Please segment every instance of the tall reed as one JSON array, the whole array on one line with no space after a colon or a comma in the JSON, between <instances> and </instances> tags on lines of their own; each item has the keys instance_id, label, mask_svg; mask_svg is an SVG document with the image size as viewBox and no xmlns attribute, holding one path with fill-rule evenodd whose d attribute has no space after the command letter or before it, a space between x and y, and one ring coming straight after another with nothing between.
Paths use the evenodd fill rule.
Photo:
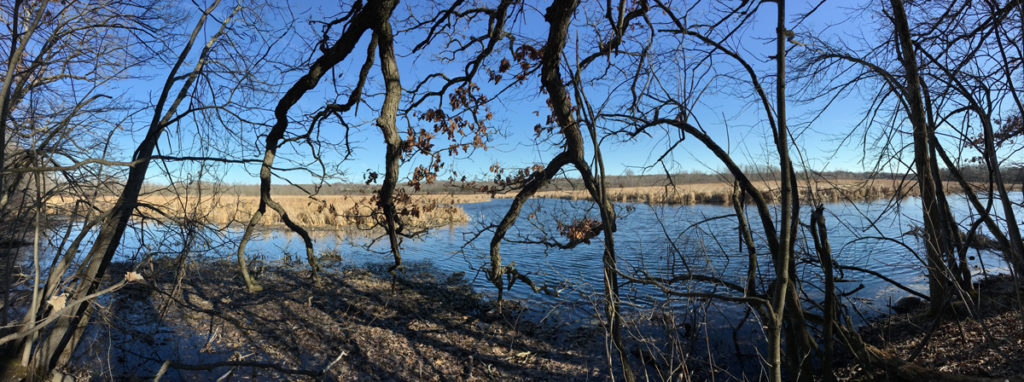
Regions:
<instances>
[{"instance_id":1,"label":"tall reed","mask_svg":"<svg viewBox=\"0 0 1024 382\"><path fill-rule=\"evenodd\" d=\"M233 224L244 223L258 205L259 196L220 194L205 195L201 198L153 194L140 197L140 211L147 216L159 219L191 219L199 222L224 226ZM288 196L274 196L296 223L313 228L369 227L380 214L373 195ZM458 204L478 202L490 200L489 196L481 194L449 195L415 195L396 203L398 211L412 228L427 228L468 222L469 217ZM264 226L284 225L281 216L269 209L262 222ZM51 208L55 212L68 209L75 200L68 198L58 198ZM113 205L115 197L100 197L91 202L100 210Z\"/></svg>"},{"instance_id":2,"label":"tall reed","mask_svg":"<svg viewBox=\"0 0 1024 382\"><path fill-rule=\"evenodd\" d=\"M649 204L686 205L702 204L725 205L731 204L732 184L723 182L710 183L684 184L669 186L616 187L608 189L609 197L615 202L629 202ZM801 197L804 202L828 203L846 201L869 201L890 198L903 198L917 195L918 188L911 183L898 180L832 180L828 181L804 182L798 185ZM573 200L586 200L591 197L586 190L545 190L537 193L537 197ZM762 190L765 197L769 202L777 202L781 193L777 182L769 181L756 181L755 185ZM959 191L959 186L949 184L947 190L954 192Z\"/></svg>"}]
</instances>

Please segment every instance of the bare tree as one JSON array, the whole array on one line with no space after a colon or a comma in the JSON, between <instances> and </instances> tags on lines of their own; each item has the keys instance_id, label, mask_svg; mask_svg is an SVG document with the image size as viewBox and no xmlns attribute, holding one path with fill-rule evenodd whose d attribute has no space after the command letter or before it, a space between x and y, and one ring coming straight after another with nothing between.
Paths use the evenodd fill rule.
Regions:
<instances>
[{"instance_id":1,"label":"bare tree","mask_svg":"<svg viewBox=\"0 0 1024 382\"><path fill-rule=\"evenodd\" d=\"M937 313L953 299L971 299L960 291L971 291L971 274L967 261L966 250L979 225L983 224L1006 251L1007 259L1014 269L1019 268L1020 237L1018 224L999 225L999 219L1016 220L996 153L998 146L993 122L997 115L1020 107L1005 107L1014 104L1013 82L1005 74L1020 70L1012 65L990 65L980 62L1008 53L1000 37L1018 5L945 3L933 12L918 12L919 17L909 18L902 2L888 2L883 15L892 22L892 34L887 35L868 52L857 52L812 38L801 64L801 77L827 84L829 97L870 80L882 83L868 116L882 114L888 121L881 124L889 130L882 144L895 146L904 114L912 127L913 169L922 199L924 234L932 313ZM940 162L948 171L980 218L964 225L972 227L965 236L951 213L946 193L951 192L941 176ZM991 186L987 206L977 196L977 191L960 172L964 163L959 161L965 150L977 150L988 171ZM890 146L879 159L896 158L902 149ZM970 131L970 125L982 125L982 132L976 135ZM991 208L997 198L1002 208L998 214ZM856 74L847 77L846 68L857 68ZM873 117L865 117L865 123L873 123ZM838 72L840 77L827 78ZM892 110L883 114L883 107Z\"/></svg>"},{"instance_id":2,"label":"bare tree","mask_svg":"<svg viewBox=\"0 0 1024 382\"><path fill-rule=\"evenodd\" d=\"M87 195L109 185L109 171L100 162L82 163L88 158L102 157L104 152L110 149L108 129L99 127L105 124L115 125L125 121L121 104L125 99L108 93L114 81L129 78L125 66L135 65L153 56L139 45L151 40L152 28L161 28L159 7L148 16L141 17L131 11L137 7L149 7L145 2L113 2L106 4L65 4L18 1L1 7L10 33L1 38L9 52L3 63L7 66L0 98L0 161L0 200L5 240L19 241L25 232L17 222L24 219L24 188L29 169L44 167L57 172L47 176L48 184L62 186L47 197L60 194L67 200L75 199L74 195ZM5 275L15 265L14 254L5 257ZM11 284L6 275L5 296ZM5 297L5 313L11 302Z\"/></svg>"},{"instance_id":3,"label":"bare tree","mask_svg":"<svg viewBox=\"0 0 1024 382\"><path fill-rule=\"evenodd\" d=\"M278 212L289 229L296 231L303 239L314 282L319 283L319 270L312 247L312 242L307 232L289 218L286 211L270 197L271 171L279 144L288 126L288 111L306 92L316 86L321 77L332 67L346 58L364 33L371 31L377 36L371 46L380 45L382 39L387 38L386 44L391 44L389 35L382 37L379 30L387 27L391 13L397 2L391 1L374 1L365 5L355 4L347 15L330 24L347 23L347 27L340 37L329 47L324 50L324 54L313 63L308 70L283 96L275 109L276 122L267 136L265 149L266 151L260 173L260 203L246 227L238 249L238 259L243 276L250 291L255 292L261 289L249 276L245 263L245 247L254 229L268 206ZM393 178L396 182L398 162L390 163L398 158L392 155L391 139L398 137L389 135L388 167L394 166ZM379 122L383 130L390 132L387 124L389 120L385 115ZM390 62L383 63L381 68L393 69L393 56ZM397 108L398 99L392 99L393 104L391 111ZM387 47L381 47L382 61L386 59L384 51ZM397 72L387 72L395 76L392 80L397 81ZM352 94L360 94L360 88ZM390 85L401 87L397 82ZM389 129L394 130L393 121ZM365 69L360 76L366 76ZM386 203L393 203L389 197ZM350 108L353 103L347 104Z\"/></svg>"},{"instance_id":4,"label":"bare tree","mask_svg":"<svg viewBox=\"0 0 1024 382\"><path fill-rule=\"evenodd\" d=\"M245 78L247 66L226 70L212 59L219 51L232 49L231 40L248 31L244 28L229 27L244 9L243 4L237 4L228 11L222 10L218 0L201 10L190 35L186 38L179 54L173 62L152 112L145 136L128 162L111 161L103 157L78 160L69 165L17 169L20 171L68 171L93 163L128 166L128 179L113 207L98 218L87 220L71 244L55 258L44 287L31 304L42 307L44 301L51 301L50 308L27 315L19 331L3 338L0 342L18 341L25 354L32 354L23 360L24 365L37 372L45 372L65 363L81 338L93 310L92 298L124 285L123 281L101 290L101 285L126 229L139 204L139 195L160 138L167 129L196 113L219 109L226 110L239 106L231 97L251 85ZM76 254L87 233L99 226L91 248L83 257ZM97 14L113 14L130 17L133 10L146 11L146 9L126 9L123 3L120 8L97 8ZM226 79L229 86L219 88L211 94L198 91L199 84L211 88L216 78ZM205 44L195 44L209 24L215 25L216 29ZM192 70L182 73L183 65L194 59ZM171 156L157 156L164 160L182 160ZM62 35L56 41L63 41L75 35ZM53 298L58 298L67 304L55 304ZM217 11L224 12L224 17L213 16ZM76 269L71 276L67 274L72 267ZM174 42L164 36L163 42ZM135 21L145 21L147 16ZM133 276L124 280L133 281Z\"/></svg>"},{"instance_id":5,"label":"bare tree","mask_svg":"<svg viewBox=\"0 0 1024 382\"><path fill-rule=\"evenodd\" d=\"M769 293L761 295L754 292L757 259L754 241L742 211L738 210L740 232L749 254L746 287L712 276L685 274L666 279L641 275L630 277L636 281L657 285L670 294L681 297L706 297L751 304L761 313L768 328L767 338L769 355L767 360L771 380L783 380L784 352L792 378L811 378L808 355L816 346L809 334L799 296L800 284L795 272L796 240L798 229L800 201L790 150L788 120L786 113L786 44L792 33L786 27L785 1L777 1L774 70L775 87L774 105L755 69L737 50L729 48L723 41L746 24L762 3L746 4L726 9L723 17L704 26L692 26L669 5L658 1L658 7L668 18L667 32L695 41L706 48L694 48L694 52L708 52L698 56L695 68L711 57L722 55L738 65L740 76L753 92L770 129L781 172L779 182L780 192L778 216L772 214L769 201L727 151L702 128L693 110L698 107L699 93L692 97L657 93L671 90L652 86L650 93L639 93L650 100L651 108L631 114L611 114L614 118L628 123L631 128L620 131L627 136L647 134L657 126L669 126L682 132L675 142L688 135L695 138L718 158L736 181L741 194L749 196L756 209L770 254L774 272ZM737 295L672 290L672 283L693 280L723 286ZM713 37L712 33L720 33L725 37ZM788 348L783 351L783 337ZM636 99L635 104L646 104Z\"/></svg>"}]
</instances>

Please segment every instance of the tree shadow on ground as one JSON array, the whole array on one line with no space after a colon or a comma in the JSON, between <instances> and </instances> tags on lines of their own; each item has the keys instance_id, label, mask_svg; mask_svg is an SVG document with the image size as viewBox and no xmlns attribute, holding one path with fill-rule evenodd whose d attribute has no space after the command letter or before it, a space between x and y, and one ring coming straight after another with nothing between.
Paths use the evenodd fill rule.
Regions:
<instances>
[{"instance_id":1,"label":"tree shadow on ground","mask_svg":"<svg viewBox=\"0 0 1024 382\"><path fill-rule=\"evenodd\" d=\"M522 318L522 309L507 309L500 315L461 278L437 274L430 266L415 265L395 281L379 266L325 271L322 288L313 287L304 270L284 267L269 270L260 281L265 290L254 295L246 292L231 263L213 262L192 267L177 296L170 296L175 276L160 272L161 266L147 276L148 284L114 297L129 302L118 304L112 317L136 317L136 321L107 326L115 353L127 359L103 373L115 378L152 377L165 361L194 366L206 365L208 370L178 370L166 376L179 379L215 378L229 372L237 376L258 379L310 379L314 377L292 372L321 373L330 380L582 380L607 378L600 329L547 327ZM157 310L167 303L171 307L161 316Z\"/></svg>"}]
</instances>

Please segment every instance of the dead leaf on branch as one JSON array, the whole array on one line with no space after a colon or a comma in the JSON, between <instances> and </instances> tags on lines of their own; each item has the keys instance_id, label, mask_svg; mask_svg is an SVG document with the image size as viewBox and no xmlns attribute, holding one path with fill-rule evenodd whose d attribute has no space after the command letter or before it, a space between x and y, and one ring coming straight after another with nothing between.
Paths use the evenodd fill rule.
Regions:
<instances>
[{"instance_id":1,"label":"dead leaf on branch","mask_svg":"<svg viewBox=\"0 0 1024 382\"><path fill-rule=\"evenodd\" d=\"M599 234L601 230L601 223L599 220L591 218L585 218L583 219L574 219L572 223L567 225L560 223L558 224L558 228L562 235L567 238L572 242L576 243L583 242L589 244L589 240Z\"/></svg>"},{"instance_id":2,"label":"dead leaf on branch","mask_svg":"<svg viewBox=\"0 0 1024 382\"><path fill-rule=\"evenodd\" d=\"M67 295L62 293L63 294L52 296L47 300L47 304L51 306L54 311L58 311L62 309L66 306L67 300Z\"/></svg>"}]
</instances>

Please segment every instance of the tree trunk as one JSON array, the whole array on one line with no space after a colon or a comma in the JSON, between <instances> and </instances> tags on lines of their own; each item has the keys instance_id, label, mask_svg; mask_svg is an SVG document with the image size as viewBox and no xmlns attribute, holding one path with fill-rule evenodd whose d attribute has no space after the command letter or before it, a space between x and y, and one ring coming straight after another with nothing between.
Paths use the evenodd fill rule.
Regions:
<instances>
[{"instance_id":1,"label":"tree trunk","mask_svg":"<svg viewBox=\"0 0 1024 382\"><path fill-rule=\"evenodd\" d=\"M947 300L949 278L947 274L948 270L944 260L951 254L943 250L945 246L941 239L941 231L944 226L937 196L935 179L938 175L933 173L928 127L923 104L919 71L916 56L911 39L908 22L902 0L890 0L897 38L901 51L901 60L906 72L905 96L909 105L908 115L913 128L914 161L921 198L924 223L924 237L926 252L930 298L930 309L933 314L938 313L941 307Z\"/></svg>"},{"instance_id":2,"label":"tree trunk","mask_svg":"<svg viewBox=\"0 0 1024 382\"><path fill-rule=\"evenodd\" d=\"M202 70L210 47L222 34L230 18L224 20L220 30L213 35L198 59L195 67L165 113L164 108L173 84L178 80L178 71L189 54L208 17L220 4L218 0L204 11L166 80L159 100L155 108L152 121L145 138L139 145L132 158L135 164L129 171L129 177L109 216L102 224L94 244L77 273L78 284L67 300L73 302L75 298L88 295L96 291L118 247L129 220L137 204L141 188L144 182L152 154L164 130L177 114L177 108L186 97L196 78ZM33 369L43 372L52 370L68 360L89 320L92 304L85 302L70 306L72 314L58 319L51 330L39 339L32 362ZM33 346L29 342L24 346Z\"/></svg>"},{"instance_id":3,"label":"tree trunk","mask_svg":"<svg viewBox=\"0 0 1024 382\"><path fill-rule=\"evenodd\" d=\"M837 304L835 292L832 256L823 212L824 208L819 204L812 213L810 225L810 231L824 276L823 327L824 353L822 359L822 372L821 379L827 382L836 380L833 369L833 355L835 346L833 330L836 323Z\"/></svg>"},{"instance_id":4,"label":"tree trunk","mask_svg":"<svg viewBox=\"0 0 1024 382\"><path fill-rule=\"evenodd\" d=\"M776 147L778 151L781 175L780 192L781 210L780 227L777 250L773 255L773 262L775 270L775 286L771 300L771 309L772 315L768 333L769 353L769 365L771 372L771 380L781 382L783 378L782 351L782 334L787 300L791 292L789 288L792 284L790 268L792 261L792 241L796 204L793 197L796 192L791 183L791 166L788 149L788 136L786 110L786 77L785 44L787 31L785 27L785 0L777 0L776 55L776 114L777 126ZM799 304L791 309L800 309Z\"/></svg>"},{"instance_id":5,"label":"tree trunk","mask_svg":"<svg viewBox=\"0 0 1024 382\"><path fill-rule=\"evenodd\" d=\"M280 100L275 109L275 123L268 134L266 140L265 154L260 173L260 199L258 207L246 227L237 252L237 256L243 277L247 277L245 266L245 248L253 230L268 206L277 211L288 228L297 233L303 238L311 271L313 281L319 285L319 268L312 250L312 243L307 231L290 220L286 211L271 198L271 171L278 147L289 124L288 113L292 106L300 100L305 93L314 88L322 77L335 65L346 58L366 31L371 29L378 20L388 20L398 0L379 0L370 2L358 9L347 29L330 48L310 66L306 73L290 88ZM261 288L250 280L246 282L251 292L258 292Z\"/></svg>"},{"instance_id":6,"label":"tree trunk","mask_svg":"<svg viewBox=\"0 0 1024 382\"><path fill-rule=\"evenodd\" d=\"M378 204L384 213L386 229L395 263L388 270L394 274L401 266L401 257L398 237L400 226L394 200L394 194L398 179L402 152L400 146L401 142L396 123L396 117L402 92L399 74L393 47L393 37L390 22L386 16L378 20L375 33L378 40L381 72L385 82L386 94L377 123L384 137L386 145L385 162L385 176L379 194Z\"/></svg>"}]
</instances>

